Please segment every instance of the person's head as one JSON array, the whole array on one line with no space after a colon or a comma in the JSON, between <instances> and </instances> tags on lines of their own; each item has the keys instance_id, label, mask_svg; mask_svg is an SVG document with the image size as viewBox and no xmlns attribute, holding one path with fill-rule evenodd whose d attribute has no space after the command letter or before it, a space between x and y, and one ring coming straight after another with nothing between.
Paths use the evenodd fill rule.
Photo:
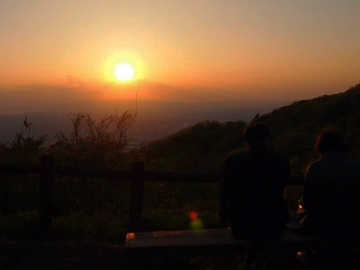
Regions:
<instances>
[{"instance_id":1,"label":"person's head","mask_svg":"<svg viewBox=\"0 0 360 270\"><path fill-rule=\"evenodd\" d=\"M338 132L334 131L323 131L318 135L315 147L317 153L321 156L325 154L330 151L337 151L346 152L347 150L345 142L343 138Z\"/></svg>"},{"instance_id":2,"label":"person's head","mask_svg":"<svg viewBox=\"0 0 360 270\"><path fill-rule=\"evenodd\" d=\"M265 125L261 124L249 124L245 129L243 135L244 141L247 146L250 147L254 145L262 145L268 147L270 147L271 141L270 131L269 130Z\"/></svg>"}]
</instances>

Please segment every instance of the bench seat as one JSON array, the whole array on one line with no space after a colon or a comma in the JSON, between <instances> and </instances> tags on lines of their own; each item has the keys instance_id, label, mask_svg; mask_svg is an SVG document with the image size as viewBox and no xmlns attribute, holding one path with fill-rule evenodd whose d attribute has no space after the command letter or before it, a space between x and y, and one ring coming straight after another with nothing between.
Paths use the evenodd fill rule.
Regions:
<instances>
[{"instance_id":1,"label":"bench seat","mask_svg":"<svg viewBox=\"0 0 360 270\"><path fill-rule=\"evenodd\" d=\"M271 248L271 250L294 251L313 249L322 247L333 246L347 245L350 243L341 241L336 243L332 239L330 243L322 239L318 238L301 235L288 231L286 231L278 241L266 241L262 242L233 239L230 229L209 229L207 230L191 230L169 231L139 232L129 232L126 237L125 248L128 252L153 251L172 251L176 250L176 252L192 254L196 251L202 253L228 253L233 251L246 250L252 247L257 248Z\"/></svg>"}]
</instances>

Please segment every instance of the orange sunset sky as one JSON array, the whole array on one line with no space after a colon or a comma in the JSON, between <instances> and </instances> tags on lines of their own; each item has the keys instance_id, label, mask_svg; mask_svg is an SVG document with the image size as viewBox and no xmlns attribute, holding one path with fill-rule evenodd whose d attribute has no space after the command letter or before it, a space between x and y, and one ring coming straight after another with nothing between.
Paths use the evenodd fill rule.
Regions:
<instances>
[{"instance_id":1,"label":"orange sunset sky","mask_svg":"<svg viewBox=\"0 0 360 270\"><path fill-rule=\"evenodd\" d=\"M344 91L353 85L360 83L360 0L273 1L269 0L248 1L222 0L130 0L31 0L0 0L0 104L18 101L31 95L36 106L36 97L41 97L41 102L49 102L53 99L69 101L123 98L135 98L138 81L142 80L139 98L167 101L202 102L237 100L276 100L291 101ZM135 73L133 80L122 82L117 81L114 74L116 65L125 62L132 66Z\"/></svg>"}]
</instances>

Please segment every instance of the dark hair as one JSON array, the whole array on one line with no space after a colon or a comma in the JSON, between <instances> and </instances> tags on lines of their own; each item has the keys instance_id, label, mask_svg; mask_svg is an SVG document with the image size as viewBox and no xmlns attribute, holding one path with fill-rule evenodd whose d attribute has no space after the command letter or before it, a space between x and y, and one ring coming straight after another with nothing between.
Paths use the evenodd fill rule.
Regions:
<instances>
[{"instance_id":1,"label":"dark hair","mask_svg":"<svg viewBox=\"0 0 360 270\"><path fill-rule=\"evenodd\" d=\"M265 125L261 124L250 124L245 128L243 136L245 142L250 145L257 143L263 142L266 138L270 137L270 132L268 128Z\"/></svg>"},{"instance_id":2,"label":"dark hair","mask_svg":"<svg viewBox=\"0 0 360 270\"><path fill-rule=\"evenodd\" d=\"M323 155L329 151L338 151L347 152L347 150L345 142L342 136L338 132L334 131L323 131L318 135L315 147L316 151L321 155Z\"/></svg>"}]
</instances>

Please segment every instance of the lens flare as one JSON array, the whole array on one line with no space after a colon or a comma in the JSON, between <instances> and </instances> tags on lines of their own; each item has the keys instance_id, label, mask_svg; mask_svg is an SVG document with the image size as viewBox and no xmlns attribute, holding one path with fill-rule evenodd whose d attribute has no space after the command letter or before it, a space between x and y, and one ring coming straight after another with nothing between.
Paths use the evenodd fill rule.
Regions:
<instances>
[{"instance_id":1,"label":"lens flare","mask_svg":"<svg viewBox=\"0 0 360 270\"><path fill-rule=\"evenodd\" d=\"M190 224L191 229L196 230L202 229L204 228L203 223L201 219L199 219L198 214L196 211L191 211L189 214L189 218L191 219Z\"/></svg>"},{"instance_id":2,"label":"lens flare","mask_svg":"<svg viewBox=\"0 0 360 270\"><path fill-rule=\"evenodd\" d=\"M190 219L194 221L198 219L198 215L196 211L191 211L189 215Z\"/></svg>"},{"instance_id":3,"label":"lens flare","mask_svg":"<svg viewBox=\"0 0 360 270\"><path fill-rule=\"evenodd\" d=\"M190 222L190 225L191 229L195 230L199 230L204 228L202 220L198 219L199 220L194 220Z\"/></svg>"}]
</instances>

